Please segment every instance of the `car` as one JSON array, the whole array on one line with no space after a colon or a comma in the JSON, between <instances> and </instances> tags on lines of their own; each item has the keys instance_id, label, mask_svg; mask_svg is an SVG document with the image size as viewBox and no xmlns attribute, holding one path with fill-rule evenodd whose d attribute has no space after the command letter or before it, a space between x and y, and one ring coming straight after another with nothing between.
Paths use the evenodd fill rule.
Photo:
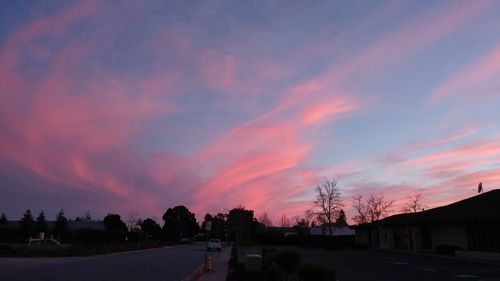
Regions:
<instances>
[{"instance_id":1,"label":"car","mask_svg":"<svg viewBox=\"0 0 500 281\"><path fill-rule=\"evenodd\" d=\"M192 241L192 239L187 237L182 237L180 240L181 243L186 244L191 243Z\"/></svg>"},{"instance_id":2,"label":"car","mask_svg":"<svg viewBox=\"0 0 500 281\"><path fill-rule=\"evenodd\" d=\"M222 247L221 240L219 239L211 239L208 241L207 250L208 251L214 250L221 251Z\"/></svg>"}]
</instances>

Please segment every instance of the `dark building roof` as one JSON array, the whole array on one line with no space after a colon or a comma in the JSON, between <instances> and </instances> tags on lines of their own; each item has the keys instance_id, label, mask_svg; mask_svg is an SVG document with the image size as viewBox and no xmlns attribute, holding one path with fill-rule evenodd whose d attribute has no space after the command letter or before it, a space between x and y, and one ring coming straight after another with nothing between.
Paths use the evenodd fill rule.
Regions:
<instances>
[{"instance_id":1,"label":"dark building roof","mask_svg":"<svg viewBox=\"0 0 500 281\"><path fill-rule=\"evenodd\" d=\"M495 189L469 198L447 205L420 212L407 214L400 214L388 217L372 224L381 225L408 225L419 224L448 223L469 222L483 220L496 220L500 221L500 189Z\"/></svg>"}]
</instances>

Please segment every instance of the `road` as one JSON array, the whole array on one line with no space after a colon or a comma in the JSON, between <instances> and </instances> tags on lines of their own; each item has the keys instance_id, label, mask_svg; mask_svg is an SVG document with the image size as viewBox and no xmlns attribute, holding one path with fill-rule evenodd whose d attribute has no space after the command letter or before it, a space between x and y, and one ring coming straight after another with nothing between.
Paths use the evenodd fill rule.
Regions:
<instances>
[{"instance_id":1,"label":"road","mask_svg":"<svg viewBox=\"0 0 500 281\"><path fill-rule=\"evenodd\" d=\"M338 280L343 281L360 281L364 280L379 281L386 280L424 281L468 280L500 280L500 266L484 264L475 262L441 257L427 256L372 250L325 251L318 249L314 249L296 248L302 255L304 261L318 263L337 271Z\"/></svg>"},{"instance_id":2,"label":"road","mask_svg":"<svg viewBox=\"0 0 500 281\"><path fill-rule=\"evenodd\" d=\"M117 280L121 281L144 280L178 281L196 269L204 261L205 249L204 244L189 244L162 248L87 257L41 258L0 258L0 281L62 281L69 280L73 281L88 280L104 281ZM208 254L214 256L214 252Z\"/></svg>"}]
</instances>

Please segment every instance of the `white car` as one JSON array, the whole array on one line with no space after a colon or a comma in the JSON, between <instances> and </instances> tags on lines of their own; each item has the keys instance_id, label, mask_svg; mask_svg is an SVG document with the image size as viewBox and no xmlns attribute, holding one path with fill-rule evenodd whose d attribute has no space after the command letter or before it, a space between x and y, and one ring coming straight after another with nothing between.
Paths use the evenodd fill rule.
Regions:
<instances>
[{"instance_id":1,"label":"white car","mask_svg":"<svg viewBox=\"0 0 500 281\"><path fill-rule=\"evenodd\" d=\"M208 242L207 251L215 250L220 251L221 251L222 247L221 240L219 239L210 239Z\"/></svg>"}]
</instances>

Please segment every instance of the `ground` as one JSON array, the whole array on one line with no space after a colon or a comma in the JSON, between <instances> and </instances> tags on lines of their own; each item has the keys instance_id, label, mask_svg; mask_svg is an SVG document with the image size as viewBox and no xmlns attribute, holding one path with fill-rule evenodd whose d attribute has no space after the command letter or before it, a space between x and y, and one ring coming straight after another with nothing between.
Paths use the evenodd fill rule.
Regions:
<instances>
[{"instance_id":1,"label":"ground","mask_svg":"<svg viewBox=\"0 0 500 281\"><path fill-rule=\"evenodd\" d=\"M372 281L393 280L418 281L473 280L500 280L500 265L492 265L443 257L434 257L410 254L406 253L399 253L376 250L355 250L333 251L326 251L319 249L296 248L302 255L304 261L317 263L335 269L338 274L338 280L343 281L363 281L368 280Z\"/></svg>"},{"instance_id":2,"label":"ground","mask_svg":"<svg viewBox=\"0 0 500 281\"><path fill-rule=\"evenodd\" d=\"M122 281L135 280L144 280L153 281L157 280L168 281L178 281L190 273L203 263L206 247L204 243L181 245L162 248L87 257L41 258L0 258L0 281L27 281L31 280L50 281L69 280L73 281L86 280L118 280ZM208 254L214 256L215 251Z\"/></svg>"}]
</instances>

